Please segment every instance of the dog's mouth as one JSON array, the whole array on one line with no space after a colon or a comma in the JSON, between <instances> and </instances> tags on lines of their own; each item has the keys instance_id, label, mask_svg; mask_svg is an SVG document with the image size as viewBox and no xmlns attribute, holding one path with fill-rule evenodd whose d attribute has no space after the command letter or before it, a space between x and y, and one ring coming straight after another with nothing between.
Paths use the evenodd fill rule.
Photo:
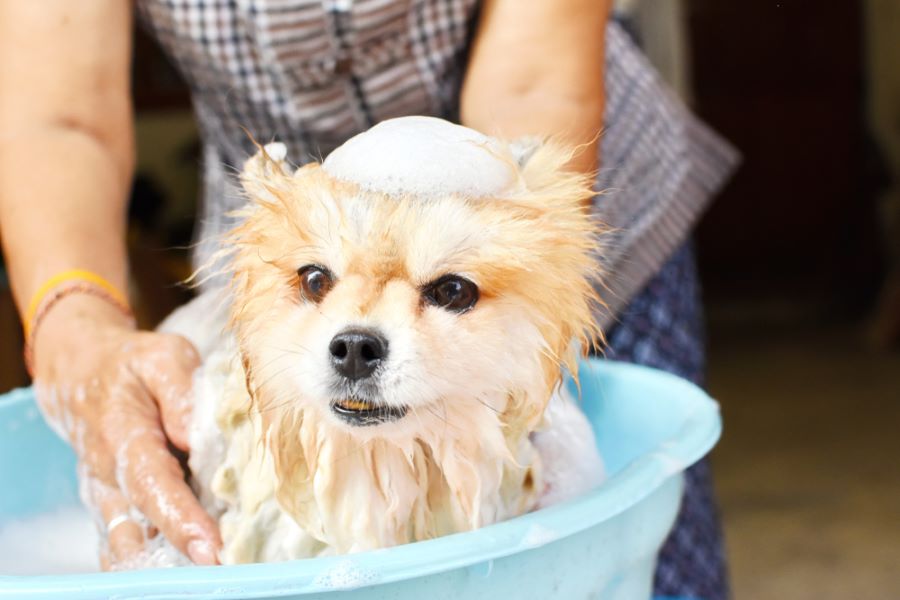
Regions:
<instances>
[{"instance_id":1,"label":"dog's mouth","mask_svg":"<svg viewBox=\"0 0 900 600\"><path fill-rule=\"evenodd\" d=\"M407 407L403 406L399 407L375 404L364 400L353 398L343 400L332 403L331 408L336 415L348 424L356 426L369 426L396 421L403 418L407 412Z\"/></svg>"}]
</instances>

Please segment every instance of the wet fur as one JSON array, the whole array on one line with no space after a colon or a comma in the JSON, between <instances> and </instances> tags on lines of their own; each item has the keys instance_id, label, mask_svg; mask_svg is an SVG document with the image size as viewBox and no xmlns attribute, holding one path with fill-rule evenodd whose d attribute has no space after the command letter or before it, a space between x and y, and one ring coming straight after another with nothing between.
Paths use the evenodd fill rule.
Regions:
<instances>
[{"instance_id":1,"label":"wet fur","mask_svg":"<svg viewBox=\"0 0 900 600\"><path fill-rule=\"evenodd\" d=\"M571 154L559 145L542 144L516 170L520 185L503 198L393 198L334 180L316 163L292 171L262 150L246 164L241 178L250 200L216 260L225 259L233 279L227 295L229 334L207 360L203 383L215 405L197 425L194 435L221 435L220 454L192 462L209 506L221 514L225 562L245 562L367 550L477 528L536 508L548 484L534 432L548 426L544 413L560 386L563 367L573 372L577 353L598 341L595 325L598 229L583 207L592 194L590 179L564 170ZM380 377L378 401L411 407L402 422L354 429L335 418L328 407L336 391L328 379L327 341L350 324L379 328L390 341L390 358ZM471 311L457 315L421 302L422 286L449 272L462 275L479 285L480 299ZM328 266L338 282L320 304L307 303L298 295L298 267L309 264Z\"/></svg>"}]
</instances>

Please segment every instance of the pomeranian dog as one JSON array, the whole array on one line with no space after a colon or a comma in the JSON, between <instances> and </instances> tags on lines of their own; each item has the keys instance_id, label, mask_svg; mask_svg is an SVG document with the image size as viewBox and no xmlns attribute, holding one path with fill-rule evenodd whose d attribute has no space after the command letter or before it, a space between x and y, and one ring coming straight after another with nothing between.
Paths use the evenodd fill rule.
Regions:
<instances>
[{"instance_id":1,"label":"pomeranian dog","mask_svg":"<svg viewBox=\"0 0 900 600\"><path fill-rule=\"evenodd\" d=\"M595 325L598 231L585 206L593 194L590 178L565 170L572 150L552 143L505 143L438 119L413 117L386 121L352 139L321 162L290 169L281 144L268 144L247 162L240 178L249 201L214 261L224 265L231 284L222 292L208 292L172 315L161 328L191 338L205 359L197 379L190 465L199 497L219 521L224 542L222 563L271 561L380 548L478 528L580 494L600 482L604 473L589 424L561 384L565 369L575 374L577 354L597 340Z\"/></svg>"}]
</instances>

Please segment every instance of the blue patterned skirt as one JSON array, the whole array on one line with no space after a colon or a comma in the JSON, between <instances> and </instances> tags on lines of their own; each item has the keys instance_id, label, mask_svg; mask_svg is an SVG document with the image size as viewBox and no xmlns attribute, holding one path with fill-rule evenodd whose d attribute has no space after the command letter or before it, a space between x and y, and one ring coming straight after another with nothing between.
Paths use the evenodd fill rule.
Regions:
<instances>
[{"instance_id":1,"label":"blue patterned skirt","mask_svg":"<svg viewBox=\"0 0 900 600\"><path fill-rule=\"evenodd\" d=\"M705 352L702 307L699 282L692 247L687 243L677 251L639 294L635 296L620 314L618 322L608 333L607 358L649 366L673 373L700 385L704 384ZM714 498L708 461L704 459L686 471L686 485L681 509L673 529L661 552L655 577L654 592L658 597L698 600L725 600L729 595L726 565L720 523Z\"/></svg>"}]
</instances>

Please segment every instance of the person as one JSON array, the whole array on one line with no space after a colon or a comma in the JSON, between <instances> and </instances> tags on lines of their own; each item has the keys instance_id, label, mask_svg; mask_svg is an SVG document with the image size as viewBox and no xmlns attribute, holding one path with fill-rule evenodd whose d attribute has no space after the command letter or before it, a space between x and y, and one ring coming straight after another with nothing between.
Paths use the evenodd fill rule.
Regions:
<instances>
[{"instance_id":1,"label":"person","mask_svg":"<svg viewBox=\"0 0 900 600\"><path fill-rule=\"evenodd\" d=\"M245 129L258 139L283 141L296 162L324 155L351 136L388 117L416 114L440 116L502 138L555 135L582 148L570 167L589 172L601 166L596 188L614 190L598 196L591 209L614 228L601 254L609 312L598 316L609 329L608 356L665 368L698 381L704 365L697 284L687 240L690 227L735 163L732 150L684 109L610 17L604 0L417 0L261 0L251 3L139 0L136 12L176 63L190 86L204 147L204 191L194 261L199 265L215 251L215 237L233 225L227 214L242 202L232 173L254 149ZM196 501L170 448L188 451L191 376L199 356L185 339L135 329L124 293L128 282L124 228L127 193L134 169L134 124L129 92L132 3L109 0L24 2L0 0L0 225L14 293L26 330L26 348L41 409L78 453L83 498L93 509L107 541L103 565L118 565L142 549L148 529L157 529L197 564L215 564L220 538L215 524ZM690 472L682 513L661 558L656 583L657 593L714 600L727 595L720 539L705 465Z\"/></svg>"}]
</instances>

